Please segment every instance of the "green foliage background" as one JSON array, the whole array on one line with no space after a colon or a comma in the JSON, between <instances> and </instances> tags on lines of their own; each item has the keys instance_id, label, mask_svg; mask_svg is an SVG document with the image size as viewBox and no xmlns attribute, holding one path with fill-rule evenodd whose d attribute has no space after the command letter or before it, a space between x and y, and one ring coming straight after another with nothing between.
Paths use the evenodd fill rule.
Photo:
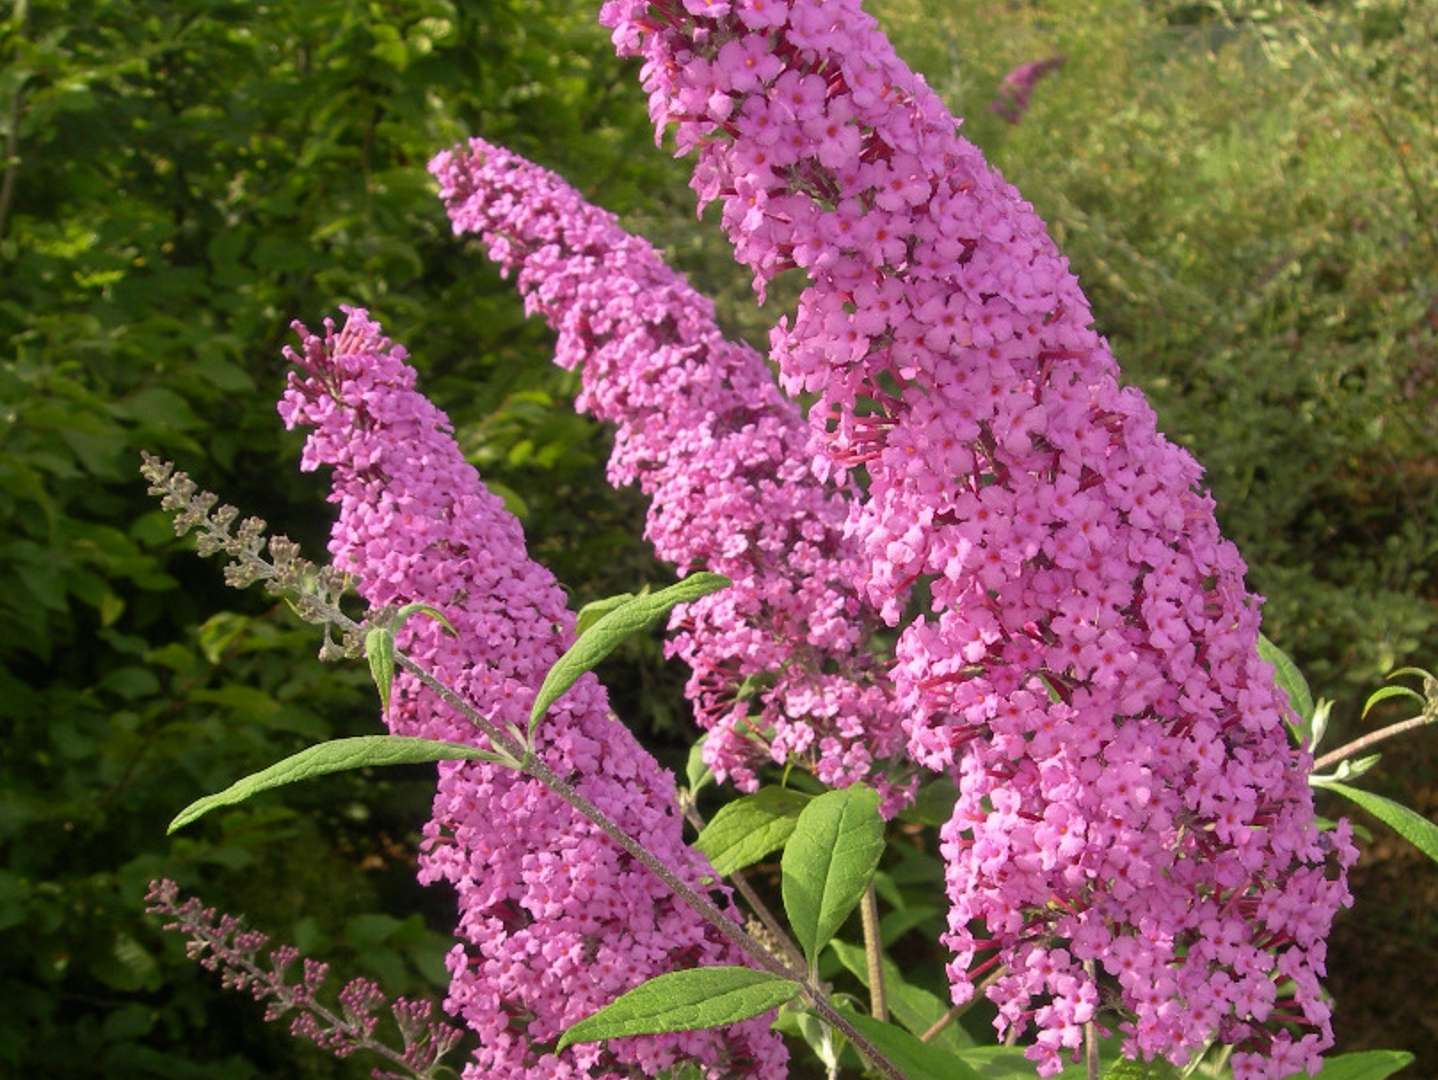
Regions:
<instances>
[{"instance_id":1,"label":"green foliage background","mask_svg":"<svg viewBox=\"0 0 1438 1080\"><path fill-rule=\"evenodd\" d=\"M783 298L758 311L713 222L695 227L684 165L656 151L632 70L615 60L589 6L551 0L256 3L227 0L19 0L0 29L0 576L0 993L0 1072L52 1076L365 1076L364 1063L336 1063L259 1024L258 1010L226 997L138 912L145 881L161 873L392 992L442 992L451 899L412 883L412 854L433 783L431 770L344 778L284 791L167 841L163 825L183 803L317 739L375 731L374 704L362 671L319 666L309 633L258 597L231 593L171 535L134 474L141 446L170 456L219 493L321 551L327 524L322 479L297 474L298 444L274 415L289 318L316 322L345 302L368 306L415 354L429 392L455 419L465 450L525 522L532 549L583 602L664 577L640 541L641 503L604 485L605 433L569 409L575 381L549 364L549 343L480 255L453 240L423 168L430 154L474 131L552 166L661 246L716 298L730 328L760 343ZM1252 585L1268 596L1267 630L1338 703L1333 740L1356 728L1361 695L1391 666L1438 655L1438 194L1436 10L1421 0L991 3L885 0L874 7L904 53L967 120L967 131L1042 212L1078 271L1128 376L1151 395L1166 429L1206 463L1225 528L1249 558ZM1438 1034L1415 1002L1438 991L1433 872L1380 842L1357 881L1358 907L1335 942L1334 992L1345 1046L1406 1045L1438 1072ZM688 737L678 672L660 666L654 640L631 646L605 671L621 713L668 755ZM1067 57L1016 126L987 110L1000 79L1015 64L1057 53ZM1387 791L1435 814L1434 752L1412 745L1381 773Z\"/></svg>"}]
</instances>

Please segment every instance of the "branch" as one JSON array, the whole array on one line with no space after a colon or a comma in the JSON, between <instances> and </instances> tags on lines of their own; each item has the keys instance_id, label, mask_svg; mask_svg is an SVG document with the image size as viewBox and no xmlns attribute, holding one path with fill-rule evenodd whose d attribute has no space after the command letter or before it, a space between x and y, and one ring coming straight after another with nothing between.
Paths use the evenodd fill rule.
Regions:
<instances>
[{"instance_id":1,"label":"branch","mask_svg":"<svg viewBox=\"0 0 1438 1080\"><path fill-rule=\"evenodd\" d=\"M1336 764L1373 745L1392 737L1434 722L1433 718L1421 715L1410 719L1395 723L1354 740L1326 754L1315 761L1313 767L1315 771Z\"/></svg>"}]
</instances>

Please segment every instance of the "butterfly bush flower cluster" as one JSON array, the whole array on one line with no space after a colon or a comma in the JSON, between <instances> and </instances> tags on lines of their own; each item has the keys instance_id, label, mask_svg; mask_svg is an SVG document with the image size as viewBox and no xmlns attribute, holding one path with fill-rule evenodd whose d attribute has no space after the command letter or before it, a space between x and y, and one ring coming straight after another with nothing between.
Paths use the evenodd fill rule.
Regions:
<instances>
[{"instance_id":1,"label":"butterfly bush flower cluster","mask_svg":"<svg viewBox=\"0 0 1438 1080\"><path fill-rule=\"evenodd\" d=\"M480 761L441 763L432 821L424 827L420 880L451 882L459 896L458 944L447 957L452 979L445 1007L464 1020L482 1044L464 1074L472 1079L652 1076L682 1060L702 1061L713 1075L783 1076L786 1051L761 1018L723 1029L577 1045L556 1056L549 1048L562 1030L649 977L678 968L742 961L737 952L655 878L535 779ZM574 639L574 618L555 579L527 556L521 528L463 458L444 414L416 390L416 372L363 310L349 310L343 332L327 321L322 335L295 324L302 347L285 351L295 368L279 409L288 427L309 426L301 467L332 469L331 500L340 506L329 547L336 568L353 576L360 594L375 608L423 601L442 611L458 634L451 636L434 620L415 617L398 633L398 645L495 722L523 725L542 676ZM692 883L713 872L682 841L673 780L610 713L602 686L588 674L552 708L538 729L538 753L551 768ZM392 733L471 743L481 739L469 724L406 674L397 676L386 720Z\"/></svg>"},{"instance_id":2,"label":"butterfly bush flower cluster","mask_svg":"<svg viewBox=\"0 0 1438 1080\"><path fill-rule=\"evenodd\" d=\"M614 216L586 202L563 179L504 149L475 138L430 162L457 233L477 233L506 272L515 271L528 311L541 313L558 333L557 363L583 372L581 409L617 426L608 476L615 485L637 483L651 499L646 532L657 553L682 571L702 566L730 577L735 585L676 612L670 650L693 669L686 690L707 736L704 756L717 775L752 791L763 760L803 762L831 786L868 779L888 794L886 809L896 811L905 793L872 771L877 760L900 754L904 742L886 671L868 649L881 622L855 586L861 575L860 551L844 532L850 493L825 488L814 473L810 430L798 408L780 393L763 358L749 346L726 340L716 325L713 305L670 269L647 242L625 231Z\"/></svg>"},{"instance_id":3,"label":"butterfly bush flower cluster","mask_svg":"<svg viewBox=\"0 0 1438 1080\"><path fill-rule=\"evenodd\" d=\"M781 320L770 339L786 390L817 396L808 418L825 437L831 468L865 470L868 491L847 522L864 547L863 588L895 625L919 582L927 586L928 611L902 625L893 672L914 760L955 776L961 796L941 839L947 870L951 993L962 1002L985 971L1005 969L989 990L1005 1032L1038 1031L1028 1052L1044 1076L1058 1072L1091 1019L1123 1031L1127 1055L1184 1060L1214 1036L1233 1045L1237 1080L1315 1070L1333 1034L1319 985L1332 915L1350 901L1344 871L1356 856L1346 828L1319 835L1305 778L1310 757L1289 747L1283 699L1256 650L1260 600L1244 589L1242 559L1220 535L1194 460L1157 433L1154 414L1139 391L1125 387L1076 280L1032 209L957 132L957 123L854 0L609 0L602 13L621 54L641 56L652 119L697 158L692 182L701 203L721 202L723 227L760 290L774 275L797 267L808 280L793 321Z\"/></svg>"},{"instance_id":4,"label":"butterfly bush flower cluster","mask_svg":"<svg viewBox=\"0 0 1438 1080\"><path fill-rule=\"evenodd\" d=\"M1029 61L1010 70L1000 82L999 93L990 104L990 109L1012 125L1018 123L1026 112L1034 89L1043 78L1063 65L1067 59L1062 55L1055 55L1039 60Z\"/></svg>"}]
</instances>

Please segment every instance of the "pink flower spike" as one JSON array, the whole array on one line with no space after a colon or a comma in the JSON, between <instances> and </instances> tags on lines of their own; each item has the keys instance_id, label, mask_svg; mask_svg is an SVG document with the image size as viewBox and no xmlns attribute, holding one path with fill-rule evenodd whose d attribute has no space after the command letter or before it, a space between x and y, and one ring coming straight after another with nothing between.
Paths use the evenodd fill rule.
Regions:
<instances>
[{"instance_id":1,"label":"pink flower spike","mask_svg":"<svg viewBox=\"0 0 1438 1080\"><path fill-rule=\"evenodd\" d=\"M1261 599L1246 591L1242 558L1220 534L1196 461L1161 435L1143 394L1125 387L1075 278L1031 207L989 167L933 92L905 66L858 0L795 0L787 21L765 37L787 68L773 83L741 94L738 115L795 103L796 89L817 78L826 90L785 133L787 191L767 193L781 229L744 211L734 181L748 168L751 133L703 124L689 133L707 186L725 204L720 222L757 285L796 265L808 276L797 310L770 334L784 387L816 395L808 417L825 438L831 476L863 466L866 498L852 502L847 531L862 542L863 591L896 626L921 582L930 602L901 626L893 673L911 755L921 765L950 771L961 790L954 817L943 831L954 1000L964 1000L985 963L1010 969L989 989L1004 1027L1039 1029L1030 1056L1050 1073L1072 1052L1074 1019L1059 1004L1096 988L1082 963L1092 961L1121 986L1103 1019L1125 1033L1128 1056L1180 1058L1214 1036L1241 1047L1235 1070L1273 1080L1313 1061L1333 1038L1316 986L1332 916L1346 902L1347 843L1315 832L1306 754L1288 745L1283 700L1256 649ZM646 22L640 0L611 0L602 11L623 53L644 56L652 116L669 115L680 58L704 59L749 28L732 14L698 35L689 21ZM1299 1010L1313 1029L1298 1039L1272 1017L1240 1016L1223 987L1253 975L1294 979ZM857 235L839 208L854 203L884 215L885 243ZM970 966L973 923L997 943L995 955ZM872 313L859 299L884 297L894 317ZM1245 1050L1268 1039L1272 1057L1262 1061ZM1045 941L1044 970L1023 965Z\"/></svg>"},{"instance_id":2,"label":"pink flower spike","mask_svg":"<svg viewBox=\"0 0 1438 1080\"><path fill-rule=\"evenodd\" d=\"M885 789L887 813L898 810L913 784L887 780L883 761L901 755L904 742L886 669L866 651L881 622L851 582L862 575L858 542L843 532L852 491L824 485L808 465L823 453L798 410L781 396L761 355L722 338L711 305L665 265L651 246L621 229L612 215L586 203L563 180L502 148L474 139L431 162L456 232L477 234L490 247L503 238L506 270L516 270L521 290L558 332L556 362L582 370L584 388L577 407L617 426L609 473L613 483L637 483L651 499L646 531L658 554L683 572L700 565L731 577L734 586L675 613L669 650L693 669L686 689L700 726L709 729L704 755L717 774L751 790L765 761L799 763L837 786L864 779ZM858 204L841 208L852 225L860 220Z\"/></svg>"},{"instance_id":3,"label":"pink flower spike","mask_svg":"<svg viewBox=\"0 0 1438 1080\"><path fill-rule=\"evenodd\" d=\"M424 828L419 879L451 882L459 896L459 917L446 1007L479 1035L480 1048L464 1072L470 1078L607 1077L637 1069L650 1076L685 1059L765 1077L783 1076L786 1051L761 1018L719 1030L627 1039L551 1052L560 1032L650 976L683 967L742 962L736 951L663 885L538 782L500 766L474 761L441 764L432 820ZM358 591L373 607L425 602L443 612L458 634L451 638L435 619L412 619L399 634L398 645L492 719L523 725L540 680L574 638L574 617L555 578L526 555L521 526L463 458L446 417L415 389L418 374L363 310L350 308L342 332L327 321L322 335L295 324L302 346L285 354L295 366L279 409L288 427L310 427L302 461L304 469L332 468L330 500L341 508L329 541L335 567L353 575ZM610 713L604 689L588 674L551 709L538 731L538 752L551 767L695 885L713 873L702 858L683 845L673 780ZM474 744L475 729L403 672L396 679L386 723L396 733Z\"/></svg>"}]
</instances>

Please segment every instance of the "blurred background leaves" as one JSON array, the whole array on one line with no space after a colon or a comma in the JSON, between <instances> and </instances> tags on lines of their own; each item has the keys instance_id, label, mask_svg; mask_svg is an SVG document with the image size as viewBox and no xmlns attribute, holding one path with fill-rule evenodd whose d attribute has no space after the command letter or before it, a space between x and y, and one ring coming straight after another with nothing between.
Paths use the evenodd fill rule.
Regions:
<instances>
[{"instance_id":1,"label":"blurred background leaves","mask_svg":"<svg viewBox=\"0 0 1438 1080\"><path fill-rule=\"evenodd\" d=\"M549 363L550 343L478 252L454 241L423 168L431 153L475 132L555 168L661 246L718 302L725 326L761 346L784 295L758 310L713 221L695 227L685 165L656 150L632 69L616 61L588 6L550 0L243 3L232 0L20 0L0 26L0 553L0 997L0 1072L53 1076L362 1076L365 1062L337 1063L258 1022L259 1010L222 994L139 914L145 881L162 873L353 974L378 976L391 992L442 992L451 898L413 883L413 853L433 788L428 767L291 788L167 841L163 825L184 802L317 739L375 731L374 703L362 670L319 666L310 634L257 595L233 594L170 533L135 474L140 447L173 457L204 484L321 552L328 522L322 479L297 474L298 444L274 415L290 318L316 322L345 303L367 305L414 352L428 391L453 417L466 452L524 521L532 549L582 602L664 578L641 540L642 503L604 484L607 433L570 409L577 380ZM874 9L903 52L966 121L966 131L1051 222L1128 377L1149 392L1167 432L1205 463L1224 527L1249 559L1252 586L1269 597L1265 629L1337 703L1332 744L1355 732L1365 692L1394 664L1432 664L1438 644L1438 133L1438 10L1421 0L978 2L883 0ZM1434 875L1380 838L1355 879L1359 905L1334 938L1332 986L1344 1048L1392 1044L1420 1051L1419 1076L1438 1072L1438 1031L1420 1003L1438 990ZM681 681L653 639L629 645L606 672L620 713L675 764L689 735ZM1436 754L1415 739L1375 776L1394 795L1434 816ZM1009 69L1063 54L1015 125L988 108ZM937 978L941 957L914 955L915 981Z\"/></svg>"}]
</instances>

